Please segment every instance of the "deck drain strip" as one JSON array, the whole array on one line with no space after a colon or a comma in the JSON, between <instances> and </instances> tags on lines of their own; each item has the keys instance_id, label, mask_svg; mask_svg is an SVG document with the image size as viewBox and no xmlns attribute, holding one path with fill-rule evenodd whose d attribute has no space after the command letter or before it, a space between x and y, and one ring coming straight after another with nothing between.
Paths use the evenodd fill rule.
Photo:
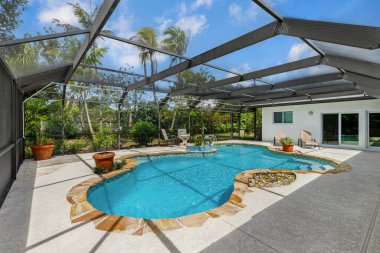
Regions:
<instances>
[{"instance_id":1,"label":"deck drain strip","mask_svg":"<svg viewBox=\"0 0 380 253\"><path fill-rule=\"evenodd\" d=\"M360 252L362 253L366 253L368 249L369 244L372 236L372 234L376 220L377 217L379 213L380 205L380 196L379 198L373 214L368 231L367 232L365 239Z\"/></svg>"}]
</instances>

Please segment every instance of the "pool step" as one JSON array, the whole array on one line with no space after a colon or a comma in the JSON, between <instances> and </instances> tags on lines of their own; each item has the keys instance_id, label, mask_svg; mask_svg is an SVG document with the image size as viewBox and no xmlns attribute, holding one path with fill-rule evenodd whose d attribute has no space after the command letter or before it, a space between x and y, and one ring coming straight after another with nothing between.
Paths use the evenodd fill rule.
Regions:
<instances>
[{"instance_id":1,"label":"pool step","mask_svg":"<svg viewBox=\"0 0 380 253\"><path fill-rule=\"evenodd\" d=\"M304 171L319 170L324 170L322 171L333 169L335 168L330 165L303 165L299 166L299 169Z\"/></svg>"}]
</instances>

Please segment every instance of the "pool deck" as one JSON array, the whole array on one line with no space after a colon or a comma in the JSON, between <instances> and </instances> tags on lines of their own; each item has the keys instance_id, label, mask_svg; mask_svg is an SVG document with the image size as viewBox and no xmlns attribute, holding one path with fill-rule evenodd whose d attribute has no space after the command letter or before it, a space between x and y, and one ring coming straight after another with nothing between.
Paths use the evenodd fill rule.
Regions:
<instances>
[{"instance_id":1,"label":"pool deck","mask_svg":"<svg viewBox=\"0 0 380 253\"><path fill-rule=\"evenodd\" d=\"M352 170L348 172L321 175L316 173L298 174L296 182L289 186L274 188L252 188L254 193L247 193L244 198L245 208L234 216L224 216L209 220L200 228L186 228L170 231L158 231L140 236L135 236L112 232L106 232L95 229L93 222L89 221L74 224L70 223L70 205L66 199L67 192L75 185L94 176L91 169L94 165L91 154L86 154L59 156L47 161L36 162L32 160L25 160L6 200L0 210L0 252L169 252L380 252L380 158L380 152L327 148L319 149L302 149L301 151L309 154L323 156L347 162L352 166ZM178 147L156 147L142 149L120 150L116 151L116 157L138 152L148 153L182 149Z\"/></svg>"}]
</instances>

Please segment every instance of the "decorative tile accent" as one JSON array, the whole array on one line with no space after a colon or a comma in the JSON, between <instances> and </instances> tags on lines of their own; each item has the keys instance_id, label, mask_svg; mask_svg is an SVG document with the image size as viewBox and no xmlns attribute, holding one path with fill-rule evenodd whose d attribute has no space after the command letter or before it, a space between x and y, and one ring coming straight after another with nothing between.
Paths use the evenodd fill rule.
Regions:
<instances>
[{"instance_id":1,"label":"decorative tile accent","mask_svg":"<svg viewBox=\"0 0 380 253\"><path fill-rule=\"evenodd\" d=\"M105 231L122 232L133 235L142 235L146 233L158 230L172 230L184 227L200 227L206 222L208 218L217 218L223 215L234 215L242 210L246 206L243 202L244 194L252 192L248 185L254 174L261 173L284 173L282 172L303 174L310 173L336 173L348 170L351 165L331 159L303 154L297 153L285 154L288 155L294 155L307 157L311 157L315 159L320 159L334 163L337 167L333 169L325 171L313 171L279 170L256 169L243 171L235 176L234 189L228 201L219 207L203 212L181 217L170 219L161 219L149 220L124 216L110 215L104 213L94 208L87 200L87 196L88 192L95 188L99 187L103 184L116 179L123 174L133 169L137 166L137 162L131 157L144 156L151 156L179 154L187 154L190 152L184 151L177 150L173 151L168 151L149 153L134 154L123 156L116 160L126 160L126 165L119 170L110 172L84 181L73 187L67 195L67 200L71 205L70 219L72 223L90 220L94 222L96 229ZM269 150L273 152L284 153L283 152L268 146ZM250 145L246 143L235 143L237 144Z\"/></svg>"}]
</instances>

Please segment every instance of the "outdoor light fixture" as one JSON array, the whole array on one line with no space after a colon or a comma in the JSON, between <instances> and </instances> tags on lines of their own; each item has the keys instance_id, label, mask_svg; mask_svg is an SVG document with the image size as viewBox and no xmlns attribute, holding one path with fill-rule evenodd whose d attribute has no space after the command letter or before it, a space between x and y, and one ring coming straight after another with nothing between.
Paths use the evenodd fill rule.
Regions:
<instances>
[{"instance_id":1,"label":"outdoor light fixture","mask_svg":"<svg viewBox=\"0 0 380 253\"><path fill-rule=\"evenodd\" d=\"M310 116L311 116L315 113L313 111L309 111L308 114Z\"/></svg>"}]
</instances>

